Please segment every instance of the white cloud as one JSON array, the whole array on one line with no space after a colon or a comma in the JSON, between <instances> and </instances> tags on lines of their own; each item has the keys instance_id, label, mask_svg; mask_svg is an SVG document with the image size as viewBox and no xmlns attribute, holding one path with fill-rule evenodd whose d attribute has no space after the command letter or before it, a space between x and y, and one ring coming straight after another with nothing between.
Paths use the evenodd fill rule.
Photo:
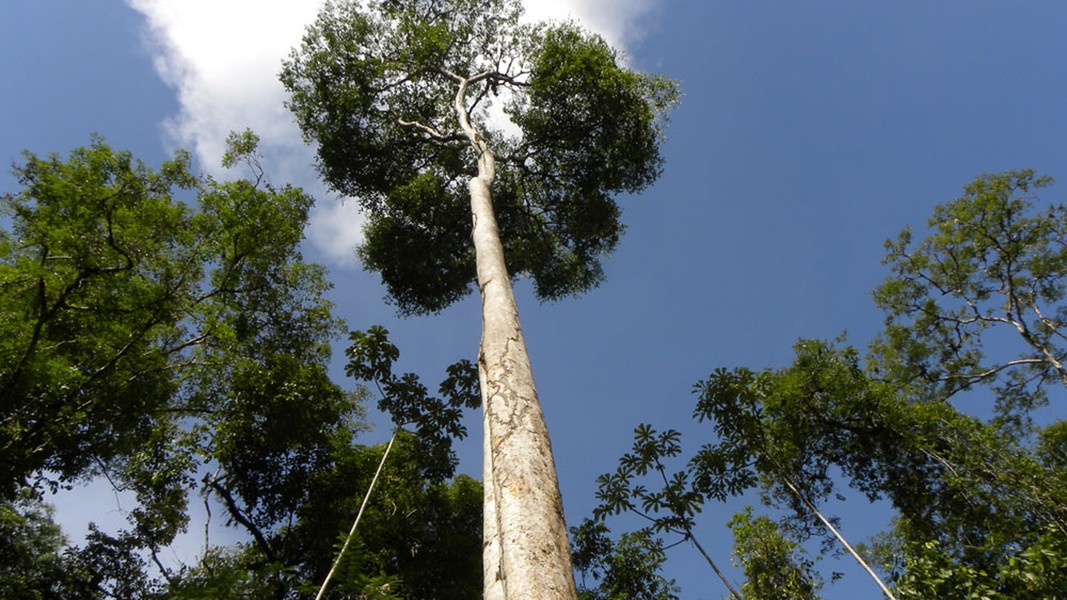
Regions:
<instances>
[{"instance_id":1,"label":"white cloud","mask_svg":"<svg viewBox=\"0 0 1067 600\"><path fill-rule=\"evenodd\" d=\"M262 151L266 156L269 173L277 181L298 184L322 199L325 194L312 169L313 153L303 143L291 116L284 107L285 93L277 78L282 61L299 42L306 26L313 21L322 3L318 0L125 0L147 18L147 39L160 77L175 89L180 109L166 124L171 144L192 150L205 170L217 170L227 133L251 127L262 139ZM575 19L605 37L612 44L620 48L640 35L639 20L654 7L654 0L524 0L529 19ZM309 228L309 241L335 266L353 266L353 247L359 242L361 221L353 201L343 205L330 197L318 203Z\"/></svg>"},{"instance_id":2,"label":"white cloud","mask_svg":"<svg viewBox=\"0 0 1067 600\"><path fill-rule=\"evenodd\" d=\"M655 0L524 0L527 19L531 21L550 20L567 20L572 19L604 37L612 46L623 50L642 35L642 20L656 5Z\"/></svg>"},{"instance_id":3,"label":"white cloud","mask_svg":"<svg viewBox=\"0 0 1067 600\"><path fill-rule=\"evenodd\" d=\"M352 202L342 205L328 195L313 171L313 151L304 145L298 128L284 106L285 92L278 80L282 60L299 44L306 25L313 21L322 3L317 0L180 0L126 0L130 6L144 15L148 25L146 37L160 77L176 91L180 111L165 123L171 144L192 150L203 168L220 175L220 162L228 132L249 128L259 134L269 176L278 183L299 185L320 199L310 217L309 240L327 262L339 267L354 267L354 248L359 240L362 219Z\"/></svg>"},{"instance_id":4,"label":"white cloud","mask_svg":"<svg viewBox=\"0 0 1067 600\"><path fill-rule=\"evenodd\" d=\"M308 239L312 241L323 255L330 258L340 266L355 267L355 247L363 240L359 225L363 220L356 201L350 201L320 202L316 204L315 213L307 229Z\"/></svg>"},{"instance_id":5,"label":"white cloud","mask_svg":"<svg viewBox=\"0 0 1067 600\"><path fill-rule=\"evenodd\" d=\"M300 145L299 133L283 105L284 92L277 79L282 60L300 41L305 25L315 19L320 3L315 1L211 0L127 0L131 6L145 15L149 26L149 38L159 75L176 90L181 111L170 120L169 127L175 142L191 147L208 167L218 164L226 134L231 130L251 127L262 137L265 144L281 146L287 150Z\"/></svg>"}]
</instances>

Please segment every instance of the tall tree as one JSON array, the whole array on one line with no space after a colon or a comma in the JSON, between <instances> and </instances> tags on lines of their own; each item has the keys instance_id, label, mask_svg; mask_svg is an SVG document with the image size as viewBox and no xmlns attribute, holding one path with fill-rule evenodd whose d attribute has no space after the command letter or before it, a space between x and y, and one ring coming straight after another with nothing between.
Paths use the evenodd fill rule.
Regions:
<instances>
[{"instance_id":1,"label":"tall tree","mask_svg":"<svg viewBox=\"0 0 1067 600\"><path fill-rule=\"evenodd\" d=\"M575 590L562 507L548 435L535 388L511 283L513 276L530 275L540 299L554 299L588 290L603 279L600 259L614 248L623 229L613 194L641 191L659 175L662 116L678 94L671 81L630 71L604 41L572 24L522 25L518 0L373 0L328 3L284 68L281 79L291 94L290 106L308 140L316 141L321 176L338 192L357 198L369 216L359 253L368 269L379 272L401 314L438 312L477 286L482 296L483 332L478 362L484 411L485 598L574 598Z\"/></svg>"}]
</instances>

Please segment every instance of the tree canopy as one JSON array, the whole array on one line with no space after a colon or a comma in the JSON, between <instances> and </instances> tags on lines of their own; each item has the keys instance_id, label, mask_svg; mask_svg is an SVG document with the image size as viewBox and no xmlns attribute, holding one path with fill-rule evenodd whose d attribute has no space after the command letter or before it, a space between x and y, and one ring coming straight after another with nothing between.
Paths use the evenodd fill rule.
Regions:
<instances>
[{"instance_id":1,"label":"tree canopy","mask_svg":"<svg viewBox=\"0 0 1067 600\"><path fill-rule=\"evenodd\" d=\"M4 227L0 234L0 527L0 591L11 598L306 597L327 570L383 450L356 442L367 427L364 404L370 393L362 384L347 392L327 376L331 347L343 326L331 313L324 268L304 261L299 250L312 199L297 188L273 186L261 168L254 133L231 135L225 166L243 166L251 177L224 181L194 175L186 152L154 170L98 138L65 156L28 154L16 171L22 190L2 196ZM397 598L470 598L480 586L481 485L468 478L455 478L451 441L466 434L458 423L460 406L477 404L470 361L451 366L439 400L429 396L415 375L392 376L391 363L400 353L377 328L371 345L353 338L351 357L387 355L370 370L353 358L352 375L387 380L382 408L423 436L401 433L379 497L337 584L338 594L382 590ZM69 545L42 500L48 491L75 486L95 478L135 497L125 530L105 532L92 524L84 545ZM210 546L194 564L165 568L158 556L188 524L191 489L249 539L237 546Z\"/></svg>"},{"instance_id":2,"label":"tree canopy","mask_svg":"<svg viewBox=\"0 0 1067 600\"><path fill-rule=\"evenodd\" d=\"M587 290L602 281L601 258L614 248L623 229L614 194L641 191L659 175L662 164L659 148L665 111L678 95L674 84L661 77L638 73L622 65L618 53L600 38L570 23L528 25L520 22L521 5L514 0L420 0L416 2L329 2L282 70L282 80L291 94L289 104L308 140L316 142L319 172L332 188L359 201L369 217L359 255L368 269L379 272L401 313L437 312L470 291L475 275L466 183L479 159L456 117L457 102L497 157L493 202L511 275L532 277L539 298L553 299Z\"/></svg>"},{"instance_id":3,"label":"tree canopy","mask_svg":"<svg viewBox=\"0 0 1067 600\"><path fill-rule=\"evenodd\" d=\"M347 411L343 393L324 376L330 340L340 329L323 294L328 287L322 267L303 262L297 249L312 199L297 189L244 180L220 182L191 175L188 154L181 153L157 172L96 139L91 146L73 151L68 159L29 155L17 174L24 191L3 196L3 209L12 224L0 237L0 305L4 314L0 347L0 396L3 400L3 493L9 497L19 487L52 478L55 485L106 472L156 472L153 496L182 487L189 464L174 445L183 436L203 437L206 432L179 426L181 414L194 415L228 431L232 443L215 446L221 456L240 447L239 438L254 424L233 422L235 401L262 404L261 416L283 396L263 383L284 380L291 395L307 397L302 413ZM254 139L246 133L244 153L230 155L228 163L254 159ZM195 206L172 198L173 189L196 194ZM238 153L241 136L234 136L232 149Z\"/></svg>"},{"instance_id":4,"label":"tree canopy","mask_svg":"<svg viewBox=\"0 0 1067 600\"><path fill-rule=\"evenodd\" d=\"M937 207L929 221L930 234L914 243L910 228L886 243L886 262L893 274L875 290L875 302L886 311L886 329L877 344L878 355L884 357L882 368L891 376L922 387L932 398L944 398L977 385L990 385L997 396L999 418L1015 422L1045 403L1047 385L1067 386L1067 371L1064 367L1067 304L1063 303L1067 280L1067 210L1060 204L1038 203L1037 193L1053 181L1028 169L980 176L965 188L964 196Z\"/></svg>"}]
</instances>

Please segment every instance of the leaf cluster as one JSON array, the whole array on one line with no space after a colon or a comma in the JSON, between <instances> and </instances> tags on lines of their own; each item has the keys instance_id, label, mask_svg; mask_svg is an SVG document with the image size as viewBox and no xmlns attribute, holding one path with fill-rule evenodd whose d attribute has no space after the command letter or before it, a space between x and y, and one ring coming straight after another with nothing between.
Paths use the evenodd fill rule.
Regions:
<instances>
[{"instance_id":1,"label":"leaf cluster","mask_svg":"<svg viewBox=\"0 0 1067 600\"><path fill-rule=\"evenodd\" d=\"M774 521L766 516L753 517L751 506L733 516L727 524L734 533L736 561L744 571L746 580L741 589L744 598L753 600L766 599L813 600L819 598L817 592L821 586L821 579L814 570L814 563L803 555L796 543L785 536Z\"/></svg>"},{"instance_id":2,"label":"leaf cluster","mask_svg":"<svg viewBox=\"0 0 1067 600\"><path fill-rule=\"evenodd\" d=\"M461 420L464 408L477 409L481 404L477 367L469 360L462 360L447 367L447 378L438 386L441 398L433 397L415 373L393 374L393 364L399 357L399 349L388 340L388 331L380 326L373 326L365 332L356 330L350 334L351 345L346 351L349 361L345 372L358 380L376 384L380 392L379 409L389 414L397 428L413 427L421 453L420 463L426 477L432 480L446 479L452 475L458 462L451 447L452 439L460 440L466 437L467 431Z\"/></svg>"},{"instance_id":3,"label":"leaf cluster","mask_svg":"<svg viewBox=\"0 0 1067 600\"><path fill-rule=\"evenodd\" d=\"M680 433L674 430L658 432L648 425L642 424L635 428L633 450L621 457L616 472L599 476L597 498L602 502L594 511L594 517L599 521L610 515L616 515L626 512L635 512L649 521L654 531L676 533L689 537L695 517L701 511L705 496L691 485L689 472L684 470L669 474L666 461L681 454ZM658 481L659 486L651 487L639 483L640 479L650 475Z\"/></svg>"},{"instance_id":4,"label":"leaf cluster","mask_svg":"<svg viewBox=\"0 0 1067 600\"><path fill-rule=\"evenodd\" d=\"M665 580L659 573L666 557L662 542L651 531L647 529L621 535L617 541L611 539L609 530L603 522L586 519L580 525L570 528L573 566L582 578L578 591L580 600L676 600L678 589L673 580Z\"/></svg>"}]
</instances>

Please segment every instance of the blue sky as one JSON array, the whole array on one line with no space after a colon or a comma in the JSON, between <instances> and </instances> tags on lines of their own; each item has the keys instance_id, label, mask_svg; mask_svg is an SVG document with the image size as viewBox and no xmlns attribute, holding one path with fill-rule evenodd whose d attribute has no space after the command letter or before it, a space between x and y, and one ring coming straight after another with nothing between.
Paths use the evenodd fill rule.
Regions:
<instances>
[{"instance_id":1,"label":"blue sky","mask_svg":"<svg viewBox=\"0 0 1067 600\"><path fill-rule=\"evenodd\" d=\"M628 233L606 265L607 283L581 298L540 306L520 283L520 306L540 394L552 436L568 518L575 523L594 507L595 476L612 469L638 422L681 429L691 449L710 434L690 420L692 385L718 367L786 365L794 341L802 337L830 338L847 331L852 344L865 345L881 326L869 292L886 275L880 264L882 242L908 224L920 230L934 205L958 196L963 185L981 173L1029 167L1067 180L1067 4L1049 1L851 1L775 2L756 0L533 1L527 3L544 15L558 16L568 11L624 47L633 66L679 79L684 94L669 126L664 177L646 194L622 200ZM400 320L382 301L383 287L354 263L349 252L359 215L320 188L273 86L281 54L298 41L302 16L276 14L271 2L221 0L172 2L130 1L7 0L0 5L0 52L4 58L0 99L0 160L14 164L23 150L64 152L87 143L93 131L156 166L176 147L193 148L204 170L215 170L219 141L228 130L252 127L264 135L272 179L304 185L320 199L305 255L331 267L335 301L352 329L384 324L402 350L402 367L436 382L449 362L475 355L480 322L477 302L469 298L437 316ZM671 549L667 572L683 586L683 598L721 598L725 592L690 547ZM729 563L730 536L724 524L740 505L708 506L697 533L719 564ZM845 535L858 542L884 525L885 512L854 502L835 507ZM827 598L878 597L875 588L845 560L828 567L846 572L844 580L827 588ZM103 492L101 501L63 510L72 523L116 517L115 499ZM471 419L472 440L461 445L463 471L480 474L480 426ZM0 191L13 191L16 182L0 174ZM311 1L296 4L308 20L315 11ZM1058 185L1046 197L1062 198Z\"/></svg>"}]
</instances>

